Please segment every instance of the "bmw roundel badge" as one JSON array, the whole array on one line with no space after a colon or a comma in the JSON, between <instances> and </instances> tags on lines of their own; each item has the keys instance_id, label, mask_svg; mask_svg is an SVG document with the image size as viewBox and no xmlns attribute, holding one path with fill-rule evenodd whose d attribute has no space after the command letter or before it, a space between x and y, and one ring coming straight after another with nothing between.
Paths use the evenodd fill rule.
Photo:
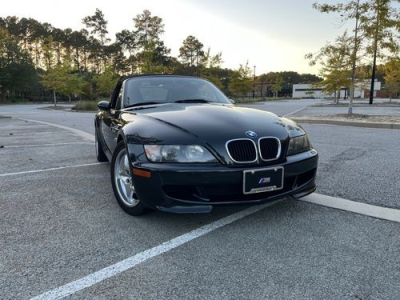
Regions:
<instances>
[{"instance_id":1,"label":"bmw roundel badge","mask_svg":"<svg viewBox=\"0 0 400 300\"><path fill-rule=\"evenodd\" d=\"M251 138L253 138L257 137L257 133L253 131L249 130L245 132L246 136L247 136Z\"/></svg>"}]
</instances>

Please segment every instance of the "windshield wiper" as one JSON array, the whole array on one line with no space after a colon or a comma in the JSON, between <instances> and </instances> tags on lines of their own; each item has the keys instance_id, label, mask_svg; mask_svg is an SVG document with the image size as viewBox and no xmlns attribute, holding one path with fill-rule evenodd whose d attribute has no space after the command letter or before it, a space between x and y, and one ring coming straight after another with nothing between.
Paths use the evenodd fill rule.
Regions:
<instances>
[{"instance_id":1,"label":"windshield wiper","mask_svg":"<svg viewBox=\"0 0 400 300\"><path fill-rule=\"evenodd\" d=\"M176 103L209 103L210 101L203 99L180 99L182 100L173 101Z\"/></svg>"},{"instance_id":2,"label":"windshield wiper","mask_svg":"<svg viewBox=\"0 0 400 300\"><path fill-rule=\"evenodd\" d=\"M165 102L155 102L151 101L153 102L142 102L133 104L125 107L126 108L128 108L140 106L150 105L161 104L165 104Z\"/></svg>"}]
</instances>

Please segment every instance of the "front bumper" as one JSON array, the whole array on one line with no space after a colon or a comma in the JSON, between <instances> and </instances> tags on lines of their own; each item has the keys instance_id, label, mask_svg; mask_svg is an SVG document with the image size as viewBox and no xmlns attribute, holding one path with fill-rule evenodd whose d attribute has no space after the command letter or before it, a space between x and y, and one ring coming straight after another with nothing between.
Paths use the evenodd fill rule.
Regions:
<instances>
[{"instance_id":1,"label":"front bumper","mask_svg":"<svg viewBox=\"0 0 400 300\"><path fill-rule=\"evenodd\" d=\"M283 189L275 191L243 195L243 171L261 169L266 167L251 167L229 168L219 164L211 165L158 164L152 163L134 163L134 167L141 170L151 172L151 178L146 178L138 176L133 176L133 181L138 197L149 207L164 211L188 213L210 212L213 206L230 205L241 205L259 204L290 196L297 197L302 197L315 191L315 179L318 161L318 153L314 150L287 157L286 162L268 167L284 166L284 182Z\"/></svg>"}]
</instances>

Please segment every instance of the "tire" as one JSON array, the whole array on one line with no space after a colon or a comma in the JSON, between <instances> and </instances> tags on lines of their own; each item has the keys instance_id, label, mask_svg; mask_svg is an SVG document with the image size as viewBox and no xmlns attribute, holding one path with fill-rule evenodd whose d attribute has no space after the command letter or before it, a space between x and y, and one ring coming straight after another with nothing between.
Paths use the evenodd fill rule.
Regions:
<instances>
[{"instance_id":1,"label":"tire","mask_svg":"<svg viewBox=\"0 0 400 300\"><path fill-rule=\"evenodd\" d=\"M145 213L149 211L149 209L138 198L135 192L135 189L133 185L131 173L131 167L124 141L118 142L118 144L113 154L111 165L111 181L114 194L117 201L121 208L128 214L133 216L137 216Z\"/></svg>"},{"instance_id":2,"label":"tire","mask_svg":"<svg viewBox=\"0 0 400 300\"><path fill-rule=\"evenodd\" d=\"M102 147L100 142L99 141L97 129L95 131L95 141L96 157L99 162L107 162L108 160L108 159Z\"/></svg>"}]
</instances>

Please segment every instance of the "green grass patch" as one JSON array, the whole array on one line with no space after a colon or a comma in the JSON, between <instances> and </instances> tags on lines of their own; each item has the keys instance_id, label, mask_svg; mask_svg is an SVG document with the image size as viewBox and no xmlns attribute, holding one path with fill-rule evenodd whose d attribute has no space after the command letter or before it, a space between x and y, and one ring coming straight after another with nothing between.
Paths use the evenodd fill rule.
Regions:
<instances>
[{"instance_id":1,"label":"green grass patch","mask_svg":"<svg viewBox=\"0 0 400 300\"><path fill-rule=\"evenodd\" d=\"M97 103L99 102L95 101L78 101L73 109L74 109L77 111L96 111L98 110Z\"/></svg>"}]
</instances>

